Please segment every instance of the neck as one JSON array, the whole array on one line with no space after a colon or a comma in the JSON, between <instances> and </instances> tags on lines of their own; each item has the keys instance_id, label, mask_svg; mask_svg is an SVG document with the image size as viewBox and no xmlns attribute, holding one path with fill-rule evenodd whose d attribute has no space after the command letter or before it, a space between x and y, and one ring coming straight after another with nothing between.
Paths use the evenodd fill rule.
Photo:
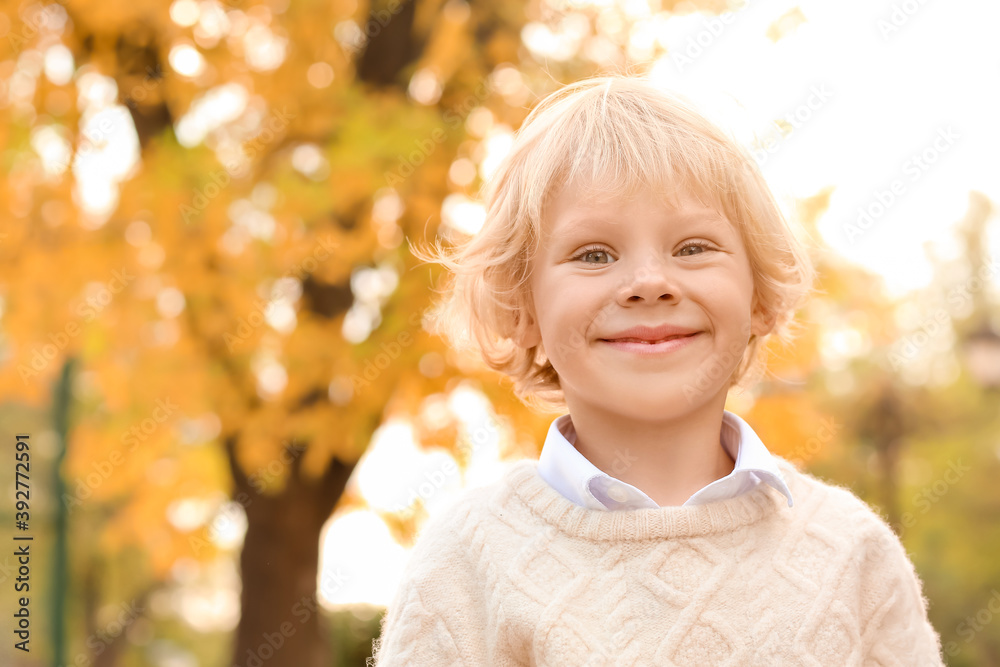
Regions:
<instances>
[{"instance_id":1,"label":"neck","mask_svg":"<svg viewBox=\"0 0 1000 667\"><path fill-rule=\"evenodd\" d=\"M731 473L736 463L720 442L725 394L699 406L691 412L661 414L648 420L639 420L612 413L597 405L573 405L568 396L567 402L576 436L575 448L601 471L641 490L660 506L680 506L704 486Z\"/></svg>"}]
</instances>

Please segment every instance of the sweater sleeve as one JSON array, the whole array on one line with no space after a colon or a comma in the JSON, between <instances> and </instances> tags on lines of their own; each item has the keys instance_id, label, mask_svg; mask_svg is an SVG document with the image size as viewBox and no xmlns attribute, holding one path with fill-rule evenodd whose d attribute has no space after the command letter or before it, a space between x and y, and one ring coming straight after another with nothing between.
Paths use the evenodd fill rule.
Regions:
<instances>
[{"instance_id":1,"label":"sweater sleeve","mask_svg":"<svg viewBox=\"0 0 1000 667\"><path fill-rule=\"evenodd\" d=\"M430 520L418 538L405 567L398 587L382 619L380 636L373 642L373 656L365 663L370 667L486 667L490 664L487 649L487 612L482 582L476 581L474 569L460 538L461 520L457 513Z\"/></svg>"},{"instance_id":2,"label":"sweater sleeve","mask_svg":"<svg viewBox=\"0 0 1000 667\"><path fill-rule=\"evenodd\" d=\"M863 635L863 665L873 664L904 667L944 667L940 638L927 616L928 603L923 594L921 582L900 540L887 524L878 518L878 527L873 538L869 541L861 566L862 595L871 616Z\"/></svg>"}]
</instances>

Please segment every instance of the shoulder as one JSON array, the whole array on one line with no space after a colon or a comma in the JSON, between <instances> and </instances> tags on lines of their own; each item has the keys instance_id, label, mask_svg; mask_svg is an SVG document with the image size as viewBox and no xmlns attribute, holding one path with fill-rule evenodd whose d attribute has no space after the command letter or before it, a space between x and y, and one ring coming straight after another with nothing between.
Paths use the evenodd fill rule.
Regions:
<instances>
[{"instance_id":1,"label":"shoulder","mask_svg":"<svg viewBox=\"0 0 1000 667\"><path fill-rule=\"evenodd\" d=\"M780 456L774 456L779 468L791 491L795 505L791 513L799 520L799 529L809 529L815 531L829 531L834 541L865 550L885 553L886 549L903 550L899 539L887 522L885 517L845 486L810 473Z\"/></svg>"},{"instance_id":2,"label":"shoulder","mask_svg":"<svg viewBox=\"0 0 1000 667\"><path fill-rule=\"evenodd\" d=\"M784 459L780 459L778 465L792 492L795 505L790 511L791 520L787 528L790 533L791 556L808 562L830 564L838 573L838 583L856 591L865 601L866 614L874 613L875 605L894 618L915 614L922 628L926 623L927 601L923 594L923 584L909 555L900 538L882 515L847 488L804 471Z\"/></svg>"},{"instance_id":3,"label":"shoulder","mask_svg":"<svg viewBox=\"0 0 1000 667\"><path fill-rule=\"evenodd\" d=\"M923 584L902 542L883 516L847 488L803 471L783 458L777 462L793 494L798 532L806 535L811 541L796 541L793 553L814 555L826 548L818 563L834 563L836 586L857 601L866 644L865 663L942 666L940 637L927 618L929 603L923 592Z\"/></svg>"}]
</instances>

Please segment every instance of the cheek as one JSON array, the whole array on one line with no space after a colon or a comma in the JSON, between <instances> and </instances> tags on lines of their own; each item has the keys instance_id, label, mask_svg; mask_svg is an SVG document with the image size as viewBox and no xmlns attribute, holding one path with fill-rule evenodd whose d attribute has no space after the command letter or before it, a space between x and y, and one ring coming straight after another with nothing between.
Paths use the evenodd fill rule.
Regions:
<instances>
[{"instance_id":1,"label":"cheek","mask_svg":"<svg viewBox=\"0 0 1000 667\"><path fill-rule=\"evenodd\" d=\"M547 356L557 365L561 361L571 363L574 356L579 354L586 343L587 322L582 313L576 312L570 301L564 298L557 297L548 302L547 310L542 316L540 328Z\"/></svg>"},{"instance_id":2,"label":"cheek","mask_svg":"<svg viewBox=\"0 0 1000 667\"><path fill-rule=\"evenodd\" d=\"M689 294L696 295L698 299L709 304L714 303L720 307L731 310L735 308L741 308L743 303L749 304L752 297L753 287L752 279L736 273L716 273L706 272L688 284Z\"/></svg>"}]
</instances>

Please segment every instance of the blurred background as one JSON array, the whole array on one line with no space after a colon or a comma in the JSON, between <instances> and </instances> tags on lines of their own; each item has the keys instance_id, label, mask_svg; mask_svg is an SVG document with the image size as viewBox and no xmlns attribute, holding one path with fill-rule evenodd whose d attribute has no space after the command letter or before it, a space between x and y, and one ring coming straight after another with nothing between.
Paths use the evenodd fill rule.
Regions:
<instances>
[{"instance_id":1,"label":"blurred background","mask_svg":"<svg viewBox=\"0 0 1000 667\"><path fill-rule=\"evenodd\" d=\"M67 0L59 3L10 0L0 11L0 415L3 539L31 535L29 653L13 648L18 566L11 546L0 549L4 666L363 666L409 550L426 520L464 489L495 481L512 461L537 456L553 415L532 414L514 398L509 383L424 331L423 316L444 274L412 258L407 244L474 234L484 217L476 192L509 148L513 132L539 98L569 82L603 71L639 72L694 99L747 143L789 217L819 243L820 293L798 314L804 331L793 347L770 349L770 376L751 391L731 396L727 408L745 416L770 449L829 481L848 486L890 520L917 567L950 665L1000 665L1000 263L998 220L1000 124L1000 4L967 0L755 0L751 2L636 0L497 2L454 0ZM30 502L16 507L15 452L18 434L30 452Z\"/></svg>"}]
</instances>

